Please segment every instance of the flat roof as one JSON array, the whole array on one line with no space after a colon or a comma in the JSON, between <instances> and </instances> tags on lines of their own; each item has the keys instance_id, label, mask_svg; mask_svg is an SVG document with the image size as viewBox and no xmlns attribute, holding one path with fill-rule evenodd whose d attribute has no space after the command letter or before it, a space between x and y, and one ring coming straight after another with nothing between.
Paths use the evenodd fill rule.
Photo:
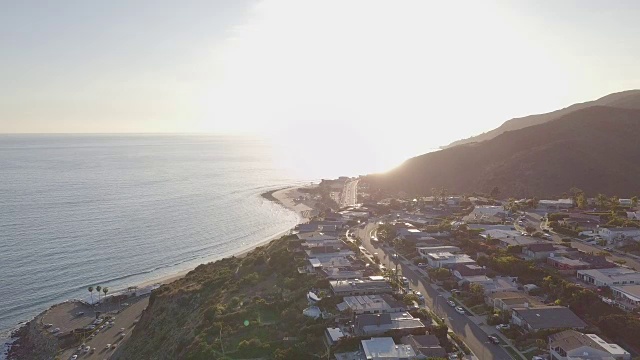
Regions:
<instances>
[{"instance_id":1,"label":"flat roof","mask_svg":"<svg viewBox=\"0 0 640 360\"><path fill-rule=\"evenodd\" d=\"M382 337L380 338L372 338L369 340L362 340L361 342L365 355L366 359L381 359L408 358L415 357L416 353L410 345L401 345L403 344L396 345L392 337Z\"/></svg>"},{"instance_id":2,"label":"flat roof","mask_svg":"<svg viewBox=\"0 0 640 360\"><path fill-rule=\"evenodd\" d=\"M640 273L634 270L620 267L614 267L614 268L582 270L578 270L578 274L588 275L599 281L604 283L612 281L620 281L629 280L640 281Z\"/></svg>"}]
</instances>

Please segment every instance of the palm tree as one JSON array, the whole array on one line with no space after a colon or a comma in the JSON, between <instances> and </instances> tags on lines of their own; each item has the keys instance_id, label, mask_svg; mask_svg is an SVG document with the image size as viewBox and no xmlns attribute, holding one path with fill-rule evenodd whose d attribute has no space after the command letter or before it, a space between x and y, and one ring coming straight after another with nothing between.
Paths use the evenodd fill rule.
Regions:
<instances>
[{"instance_id":1,"label":"palm tree","mask_svg":"<svg viewBox=\"0 0 640 360\"><path fill-rule=\"evenodd\" d=\"M99 303L100 301L100 293L102 289L102 287L98 285L99 286L95 286L97 287L95 288L99 296Z\"/></svg>"},{"instance_id":2,"label":"palm tree","mask_svg":"<svg viewBox=\"0 0 640 360\"><path fill-rule=\"evenodd\" d=\"M89 293L90 291L91 297L91 302L93 306L93 299L92 294L94 290L95 289L91 286L89 286L88 289Z\"/></svg>"},{"instance_id":3,"label":"palm tree","mask_svg":"<svg viewBox=\"0 0 640 360\"><path fill-rule=\"evenodd\" d=\"M102 290L104 294L106 300L106 296L109 290L108 287L104 287Z\"/></svg>"}]
</instances>

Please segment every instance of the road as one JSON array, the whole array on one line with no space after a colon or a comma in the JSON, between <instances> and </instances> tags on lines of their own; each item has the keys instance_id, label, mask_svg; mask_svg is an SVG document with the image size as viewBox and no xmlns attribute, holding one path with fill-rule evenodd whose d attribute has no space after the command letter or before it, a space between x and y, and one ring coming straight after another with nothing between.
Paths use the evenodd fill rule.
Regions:
<instances>
[{"instance_id":1,"label":"road","mask_svg":"<svg viewBox=\"0 0 640 360\"><path fill-rule=\"evenodd\" d=\"M487 342L487 334L475 323L466 315L459 314L451 307L446 303L447 299L433 286L426 281L419 268L407 261L400 260L397 263L399 271L404 276L408 278L410 283L411 288L421 292L425 297L426 305L432 309L437 315L443 317L447 325L456 335L462 339L477 357L483 360L508 360L512 359L508 352L501 347ZM378 253L378 257L383 265L390 269L395 269L396 265L396 259L392 258L390 250L380 247L375 241L373 245L369 235L376 225L375 223L370 223L363 229L357 228L356 232L358 236L362 241L363 246L372 254ZM498 332L496 329L494 333Z\"/></svg>"},{"instance_id":2,"label":"road","mask_svg":"<svg viewBox=\"0 0 640 360\"><path fill-rule=\"evenodd\" d=\"M101 331L92 339L85 339L86 345L96 349L95 353L89 354L78 351L74 348L63 351L60 359L70 359L72 355L77 354L78 360L101 359L109 359L115 350L105 350L107 344L116 344L119 346L130 337L130 334L134 326L134 322L139 318L143 310L147 307L149 300L149 296L141 296L143 297L133 298L127 302L131 305L124 307L122 311L115 316L113 327L106 327ZM125 336L121 337L121 328L125 329Z\"/></svg>"},{"instance_id":3,"label":"road","mask_svg":"<svg viewBox=\"0 0 640 360\"><path fill-rule=\"evenodd\" d=\"M357 187L359 180L354 180L345 183L341 196L340 207L344 207L355 206L357 203Z\"/></svg>"}]
</instances>

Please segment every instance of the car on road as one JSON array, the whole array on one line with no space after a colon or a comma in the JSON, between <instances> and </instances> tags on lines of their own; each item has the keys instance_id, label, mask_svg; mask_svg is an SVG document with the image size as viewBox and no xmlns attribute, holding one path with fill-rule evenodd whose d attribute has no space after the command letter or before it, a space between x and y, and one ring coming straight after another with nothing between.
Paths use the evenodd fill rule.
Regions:
<instances>
[{"instance_id":1,"label":"car on road","mask_svg":"<svg viewBox=\"0 0 640 360\"><path fill-rule=\"evenodd\" d=\"M498 345L500 343L499 339L496 336L490 335L489 334L488 339L492 344Z\"/></svg>"},{"instance_id":2,"label":"car on road","mask_svg":"<svg viewBox=\"0 0 640 360\"><path fill-rule=\"evenodd\" d=\"M446 302L448 303L447 304L452 307L456 307L456 303L450 300Z\"/></svg>"},{"instance_id":3,"label":"car on road","mask_svg":"<svg viewBox=\"0 0 640 360\"><path fill-rule=\"evenodd\" d=\"M500 325L496 325L496 329L499 330L505 330L510 328L510 325L508 324L498 324Z\"/></svg>"},{"instance_id":4,"label":"car on road","mask_svg":"<svg viewBox=\"0 0 640 360\"><path fill-rule=\"evenodd\" d=\"M111 348L111 344L106 344L105 349L107 350Z\"/></svg>"},{"instance_id":5,"label":"car on road","mask_svg":"<svg viewBox=\"0 0 640 360\"><path fill-rule=\"evenodd\" d=\"M71 356L71 360L76 360L78 357L78 355L75 355L75 354Z\"/></svg>"},{"instance_id":6,"label":"car on road","mask_svg":"<svg viewBox=\"0 0 640 360\"><path fill-rule=\"evenodd\" d=\"M464 315L465 314L465 310L462 307L458 306L459 307L455 307L455 311L459 313L460 314Z\"/></svg>"}]
</instances>

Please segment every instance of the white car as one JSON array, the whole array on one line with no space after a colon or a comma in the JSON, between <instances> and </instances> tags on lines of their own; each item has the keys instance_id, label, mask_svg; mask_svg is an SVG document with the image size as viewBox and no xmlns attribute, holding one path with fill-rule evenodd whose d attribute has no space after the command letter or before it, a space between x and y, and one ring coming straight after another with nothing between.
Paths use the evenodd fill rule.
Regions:
<instances>
[{"instance_id":1,"label":"white car","mask_svg":"<svg viewBox=\"0 0 640 360\"><path fill-rule=\"evenodd\" d=\"M78 355L72 355L71 358L71 360L76 360L78 357Z\"/></svg>"},{"instance_id":2,"label":"white car","mask_svg":"<svg viewBox=\"0 0 640 360\"><path fill-rule=\"evenodd\" d=\"M448 303L447 304L452 307L456 307L456 306L455 302L454 302L450 300L446 302Z\"/></svg>"},{"instance_id":3,"label":"white car","mask_svg":"<svg viewBox=\"0 0 640 360\"><path fill-rule=\"evenodd\" d=\"M459 306L455 308L455 311L459 313L460 314L464 315L465 314L465 310L461 307Z\"/></svg>"},{"instance_id":4,"label":"white car","mask_svg":"<svg viewBox=\"0 0 640 360\"><path fill-rule=\"evenodd\" d=\"M496 325L496 329L499 330L503 330L511 328L509 324L498 324L500 325Z\"/></svg>"},{"instance_id":5,"label":"white car","mask_svg":"<svg viewBox=\"0 0 640 360\"><path fill-rule=\"evenodd\" d=\"M106 344L105 349L107 349L107 350L111 348L111 344Z\"/></svg>"}]
</instances>

